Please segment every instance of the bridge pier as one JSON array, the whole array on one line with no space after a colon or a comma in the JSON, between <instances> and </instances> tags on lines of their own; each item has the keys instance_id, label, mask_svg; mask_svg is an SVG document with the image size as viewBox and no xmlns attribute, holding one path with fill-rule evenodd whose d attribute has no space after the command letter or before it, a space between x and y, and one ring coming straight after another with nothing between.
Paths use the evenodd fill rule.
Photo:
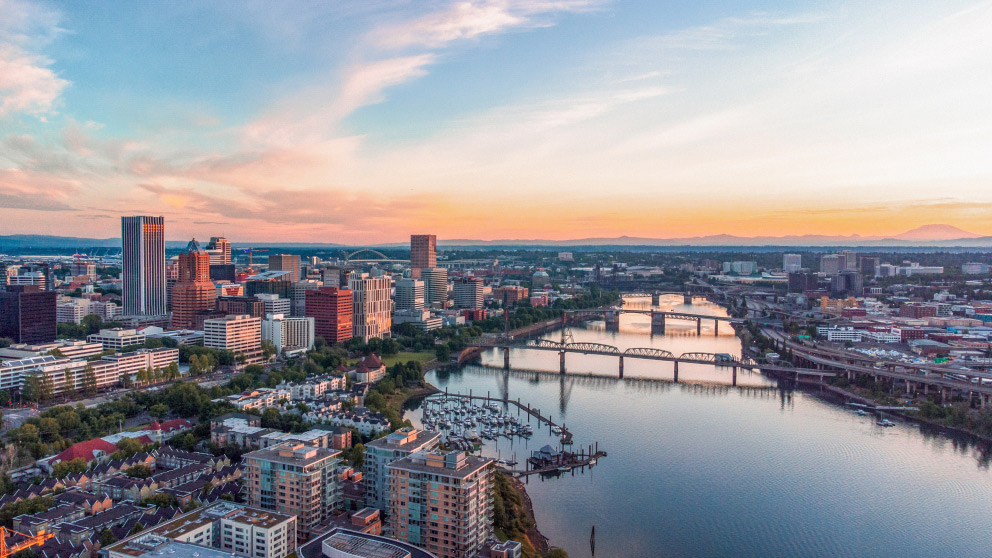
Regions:
<instances>
[{"instance_id":1,"label":"bridge pier","mask_svg":"<svg viewBox=\"0 0 992 558\"><path fill-rule=\"evenodd\" d=\"M732 384L735 388L737 385L738 368L735 365L732 369Z\"/></svg>"},{"instance_id":2,"label":"bridge pier","mask_svg":"<svg viewBox=\"0 0 992 558\"><path fill-rule=\"evenodd\" d=\"M619 378L623 380L624 374L624 360L623 355L619 356Z\"/></svg>"},{"instance_id":3,"label":"bridge pier","mask_svg":"<svg viewBox=\"0 0 992 558\"><path fill-rule=\"evenodd\" d=\"M605 321L606 331L611 332L619 332L620 312L610 312L605 315Z\"/></svg>"},{"instance_id":4,"label":"bridge pier","mask_svg":"<svg viewBox=\"0 0 992 558\"><path fill-rule=\"evenodd\" d=\"M714 335L717 336L719 335L719 320L714 320Z\"/></svg>"},{"instance_id":5,"label":"bridge pier","mask_svg":"<svg viewBox=\"0 0 992 558\"><path fill-rule=\"evenodd\" d=\"M692 305L693 303L693 297L691 292L689 293L685 293L683 297L685 306L686 305Z\"/></svg>"},{"instance_id":6,"label":"bridge pier","mask_svg":"<svg viewBox=\"0 0 992 558\"><path fill-rule=\"evenodd\" d=\"M678 367L679 361L675 359L674 364L674 382L678 384L678 373L679 375Z\"/></svg>"},{"instance_id":7,"label":"bridge pier","mask_svg":"<svg viewBox=\"0 0 992 558\"><path fill-rule=\"evenodd\" d=\"M509 347L503 347L503 356L504 364L503 362L504 369L509 370L510 368L510 351Z\"/></svg>"},{"instance_id":8,"label":"bridge pier","mask_svg":"<svg viewBox=\"0 0 992 558\"><path fill-rule=\"evenodd\" d=\"M653 307L657 307L660 306L660 301L661 295L659 292L656 292L652 293L651 298L652 302L651 303Z\"/></svg>"},{"instance_id":9,"label":"bridge pier","mask_svg":"<svg viewBox=\"0 0 992 558\"><path fill-rule=\"evenodd\" d=\"M560 371L561 375L566 373L565 356L565 351L562 351L558 354L560 354Z\"/></svg>"},{"instance_id":10,"label":"bridge pier","mask_svg":"<svg viewBox=\"0 0 992 558\"><path fill-rule=\"evenodd\" d=\"M651 332L663 335L665 334L666 320L664 313L656 312L652 312L651 317Z\"/></svg>"},{"instance_id":11,"label":"bridge pier","mask_svg":"<svg viewBox=\"0 0 992 558\"><path fill-rule=\"evenodd\" d=\"M697 326L697 336L701 336L701 318L696 318Z\"/></svg>"}]
</instances>

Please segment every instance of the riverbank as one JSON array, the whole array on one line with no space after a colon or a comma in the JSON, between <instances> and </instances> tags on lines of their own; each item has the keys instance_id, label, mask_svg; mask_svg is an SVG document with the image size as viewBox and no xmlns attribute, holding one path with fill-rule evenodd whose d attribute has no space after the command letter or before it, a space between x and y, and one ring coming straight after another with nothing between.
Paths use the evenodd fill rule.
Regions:
<instances>
[{"instance_id":1,"label":"riverbank","mask_svg":"<svg viewBox=\"0 0 992 558\"><path fill-rule=\"evenodd\" d=\"M917 411L884 411L888 414L909 422L925 426L939 433L956 435L970 438L975 442L981 442L992 446L992 436L985 435L966 428L957 427L923 417ZM826 399L845 400L840 403L854 402L874 406L888 404L867 396L835 385L818 383L817 381L801 379L798 383L804 390L815 396L822 396L824 391L834 396Z\"/></svg>"},{"instance_id":2,"label":"riverbank","mask_svg":"<svg viewBox=\"0 0 992 558\"><path fill-rule=\"evenodd\" d=\"M523 557L528 558L539 558L546 555L550 549L547 537L540 533L535 520L533 504L522 482L499 470L494 478L494 524L497 538L501 540L514 540L522 543Z\"/></svg>"}]
</instances>

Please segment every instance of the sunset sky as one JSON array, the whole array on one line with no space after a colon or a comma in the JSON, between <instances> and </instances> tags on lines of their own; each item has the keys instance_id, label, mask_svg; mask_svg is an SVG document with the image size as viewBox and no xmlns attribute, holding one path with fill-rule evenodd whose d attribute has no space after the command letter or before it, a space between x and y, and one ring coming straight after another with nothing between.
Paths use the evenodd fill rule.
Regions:
<instances>
[{"instance_id":1,"label":"sunset sky","mask_svg":"<svg viewBox=\"0 0 992 558\"><path fill-rule=\"evenodd\" d=\"M0 234L50 234L104 238L119 235L121 214L165 215L169 239L225 235L235 241L289 241L369 244L404 240L411 233L435 233L440 238L505 239L647 236L842 234L889 235L929 223L945 223L992 236L992 2L885 0L867 2L510 0L483 2L378 1L330 2L28 2L0 0Z\"/></svg>"}]
</instances>

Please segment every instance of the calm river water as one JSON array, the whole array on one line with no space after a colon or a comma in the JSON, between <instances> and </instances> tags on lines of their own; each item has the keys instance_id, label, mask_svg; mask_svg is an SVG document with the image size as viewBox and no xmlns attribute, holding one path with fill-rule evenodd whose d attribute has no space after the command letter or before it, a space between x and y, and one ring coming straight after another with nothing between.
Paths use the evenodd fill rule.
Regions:
<instances>
[{"instance_id":1,"label":"calm river water","mask_svg":"<svg viewBox=\"0 0 992 558\"><path fill-rule=\"evenodd\" d=\"M635 377L672 379L672 363L627 359L624 381L537 375L529 370L558 371L557 353L515 350L510 356L514 370L509 375L490 367L502 367L502 355L495 350L483 355L482 365L429 374L428 381L451 392L504 394L536 407L568 426L575 436L575 448L596 442L610 454L593 469L546 480L531 476L528 486L540 530L573 558L592 557L589 541L592 525L596 526L596 556L615 558L661 557L988 556L992 549L992 477L982 451L967 442L926 433L907 423L884 429L873 420L807 394L779 389L776 382L759 375L741 374L738 388L730 387L730 369L680 365L680 384L638 381ZM624 314L619 333L606 332L602 321L571 328L575 341L595 341L621 347L656 347L678 354L693 351L740 354L740 343L726 324L715 337L712 324L704 324L702 336L697 336L695 323L669 321L666 336L651 336L648 316ZM483 453L524 460L531 452L556 439L541 429L531 440L489 442ZM616 358L568 354L567 371L617 376ZM663 307L724 316L723 309L700 302L688 308L679 297L661 301ZM419 409L407 414L418 425ZM558 331L547 337L561 339Z\"/></svg>"}]
</instances>

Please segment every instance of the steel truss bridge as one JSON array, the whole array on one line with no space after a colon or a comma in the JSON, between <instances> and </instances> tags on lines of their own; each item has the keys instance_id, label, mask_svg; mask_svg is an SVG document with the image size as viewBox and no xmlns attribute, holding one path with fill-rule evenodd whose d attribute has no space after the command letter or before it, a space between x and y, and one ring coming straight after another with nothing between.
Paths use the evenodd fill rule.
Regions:
<instances>
[{"instance_id":1,"label":"steel truss bridge","mask_svg":"<svg viewBox=\"0 0 992 558\"><path fill-rule=\"evenodd\" d=\"M737 384L737 374L739 369L744 370L785 374L798 379L800 376L821 378L836 376L839 372L816 369L798 368L784 363L778 364L759 362L746 357L738 357L724 353L689 352L678 355L666 350L653 348L629 348L622 350L612 345L590 342L562 342L546 339L533 339L520 342L498 339L493 341L480 341L470 345L475 347L503 349L504 355L504 369L510 369L510 350L537 350L555 352L560 354L560 374L566 374L565 355L571 353L616 357L619 363L618 377L623 379L624 360L629 358L661 361L674 363L674 382L678 382L679 364L690 364L707 365L731 369L733 386Z\"/></svg>"}]
</instances>

